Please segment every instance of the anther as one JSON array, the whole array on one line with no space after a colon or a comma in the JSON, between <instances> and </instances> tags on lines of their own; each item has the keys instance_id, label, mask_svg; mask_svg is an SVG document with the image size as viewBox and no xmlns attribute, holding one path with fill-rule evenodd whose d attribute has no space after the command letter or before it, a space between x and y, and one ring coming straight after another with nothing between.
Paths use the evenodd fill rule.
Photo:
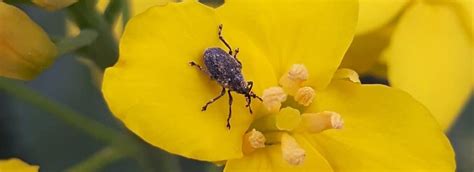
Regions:
<instances>
[{"instance_id":1,"label":"anther","mask_svg":"<svg viewBox=\"0 0 474 172\"><path fill-rule=\"evenodd\" d=\"M305 159L305 150L301 148L301 147L296 141L293 137L288 134L284 133L281 138L281 147L283 159L289 163L291 165L299 165L303 163Z\"/></svg>"},{"instance_id":2,"label":"anther","mask_svg":"<svg viewBox=\"0 0 474 172\"><path fill-rule=\"evenodd\" d=\"M278 112L280 110L282 101L283 102L286 101L287 95L281 87L271 87L269 88L264 90L262 96L263 104L268 111L274 113Z\"/></svg>"},{"instance_id":3,"label":"anther","mask_svg":"<svg viewBox=\"0 0 474 172\"><path fill-rule=\"evenodd\" d=\"M308 71L304 65L300 64L294 64L287 73L286 73L280 78L279 83L290 95L294 95L296 93L297 89L301 87L303 84L303 82L307 80L309 75Z\"/></svg>"},{"instance_id":4,"label":"anther","mask_svg":"<svg viewBox=\"0 0 474 172\"><path fill-rule=\"evenodd\" d=\"M358 73L351 69L343 68L339 69L338 69L334 75L333 79L346 79L352 82L357 83L361 83Z\"/></svg>"},{"instance_id":5,"label":"anther","mask_svg":"<svg viewBox=\"0 0 474 172\"><path fill-rule=\"evenodd\" d=\"M300 87L294 96L295 101L302 105L307 106L308 106L312 103L315 96L315 92L313 88L309 87L302 87L301 89Z\"/></svg>"},{"instance_id":6,"label":"anther","mask_svg":"<svg viewBox=\"0 0 474 172\"><path fill-rule=\"evenodd\" d=\"M265 146L266 139L264 135L260 132L255 129L252 129L252 130L248 132L244 135L243 144L243 149L242 149L244 154L248 154L254 151L259 148L264 148Z\"/></svg>"},{"instance_id":7,"label":"anther","mask_svg":"<svg viewBox=\"0 0 474 172\"><path fill-rule=\"evenodd\" d=\"M339 129L343 128L344 122L341 116L337 112L327 111L322 111L324 112L314 113L306 113L302 115L302 124L306 131L313 133L318 133L325 130L330 129Z\"/></svg>"}]
</instances>

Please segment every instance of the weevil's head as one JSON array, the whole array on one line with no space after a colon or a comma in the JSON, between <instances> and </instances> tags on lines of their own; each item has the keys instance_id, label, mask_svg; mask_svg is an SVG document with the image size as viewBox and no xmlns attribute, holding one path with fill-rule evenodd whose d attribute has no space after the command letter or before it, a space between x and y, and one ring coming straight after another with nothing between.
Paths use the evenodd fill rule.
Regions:
<instances>
[{"instance_id":1,"label":"weevil's head","mask_svg":"<svg viewBox=\"0 0 474 172\"><path fill-rule=\"evenodd\" d=\"M252 90L253 86L253 82L251 81L250 81L246 83L248 84L247 85L245 89L245 95L250 98L250 97L253 98L257 98L261 101L263 100L255 94Z\"/></svg>"}]
</instances>

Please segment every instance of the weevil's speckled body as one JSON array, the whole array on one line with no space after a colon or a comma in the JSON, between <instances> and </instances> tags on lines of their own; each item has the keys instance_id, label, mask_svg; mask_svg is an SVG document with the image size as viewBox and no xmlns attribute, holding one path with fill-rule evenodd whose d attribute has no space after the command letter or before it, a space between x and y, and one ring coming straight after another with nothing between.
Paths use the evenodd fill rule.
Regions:
<instances>
[{"instance_id":1,"label":"weevil's speckled body","mask_svg":"<svg viewBox=\"0 0 474 172\"><path fill-rule=\"evenodd\" d=\"M232 50L231 46L226 42L221 34L223 25L219 25L219 30L218 34L219 38L222 42L230 50L226 52L220 48L216 47L206 49L204 53L204 59L205 69L198 64L193 61L189 62L190 65L197 67L201 71L206 72L211 78L211 79L215 80L223 87L220 94L216 97L207 102L202 108L201 111L206 111L207 107L214 102L223 96L224 96L226 91L229 97L229 111L227 119L227 128L230 129L230 121L232 114L232 104L233 100L231 92L233 91L245 96L247 102L246 106L249 110L250 113L252 113L251 104L252 99L256 98L261 101L263 100L252 91L253 83L254 82L250 81L246 82L242 74L242 66L241 62L237 59L237 55L239 51L239 49Z\"/></svg>"},{"instance_id":2,"label":"weevil's speckled body","mask_svg":"<svg viewBox=\"0 0 474 172\"><path fill-rule=\"evenodd\" d=\"M220 48L207 48L204 54L204 61L207 71L211 78L217 81L221 85L226 88L230 90L235 91L241 94L245 94L248 93L247 84L241 72L242 66L234 57Z\"/></svg>"}]
</instances>

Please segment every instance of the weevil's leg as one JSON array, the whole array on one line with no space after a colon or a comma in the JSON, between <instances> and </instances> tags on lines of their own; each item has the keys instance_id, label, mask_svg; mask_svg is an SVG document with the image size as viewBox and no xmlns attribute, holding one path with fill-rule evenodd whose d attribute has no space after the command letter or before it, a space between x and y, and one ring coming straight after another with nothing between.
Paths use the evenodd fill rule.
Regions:
<instances>
[{"instance_id":1,"label":"weevil's leg","mask_svg":"<svg viewBox=\"0 0 474 172\"><path fill-rule=\"evenodd\" d=\"M220 95L219 95L216 97L207 102L202 108L201 111L205 111L207 108L207 106L211 104L220 98L225 94L225 88L223 87L221 92Z\"/></svg>"},{"instance_id":2,"label":"weevil's leg","mask_svg":"<svg viewBox=\"0 0 474 172\"><path fill-rule=\"evenodd\" d=\"M249 81L248 80L247 85L249 92L252 90L253 86L253 81Z\"/></svg>"},{"instance_id":3,"label":"weevil's leg","mask_svg":"<svg viewBox=\"0 0 474 172\"><path fill-rule=\"evenodd\" d=\"M222 41L229 50L229 54L232 55L232 49L230 45L226 42L222 35L223 25L221 24L220 23L219 28L218 35L220 40Z\"/></svg>"},{"instance_id":4,"label":"weevil's leg","mask_svg":"<svg viewBox=\"0 0 474 172\"><path fill-rule=\"evenodd\" d=\"M242 65L238 58L237 59L237 55L239 52L239 48L237 48L233 51L235 52L234 57L235 61L236 59L237 61L240 65Z\"/></svg>"},{"instance_id":5,"label":"weevil's leg","mask_svg":"<svg viewBox=\"0 0 474 172\"><path fill-rule=\"evenodd\" d=\"M251 115L253 112L251 108L251 99L250 95L246 95L246 99L247 103L246 108L247 106Z\"/></svg>"},{"instance_id":6,"label":"weevil's leg","mask_svg":"<svg viewBox=\"0 0 474 172\"><path fill-rule=\"evenodd\" d=\"M252 114L252 110L250 104L251 106L251 97L253 94L253 92L251 91L253 87L253 81L248 81L247 84L247 88L249 92L250 93L246 94L246 97L247 103L246 107L248 107L251 114Z\"/></svg>"},{"instance_id":7,"label":"weevil's leg","mask_svg":"<svg viewBox=\"0 0 474 172\"><path fill-rule=\"evenodd\" d=\"M205 69L193 61L189 62L190 65L195 67L199 70L204 72L207 73L206 69Z\"/></svg>"},{"instance_id":8,"label":"weevil's leg","mask_svg":"<svg viewBox=\"0 0 474 172\"><path fill-rule=\"evenodd\" d=\"M249 81L248 80L247 85L249 91L249 95L250 97L260 99L258 100L263 101L262 98L261 98L255 94L255 93L251 91L253 87L253 81Z\"/></svg>"},{"instance_id":9,"label":"weevil's leg","mask_svg":"<svg viewBox=\"0 0 474 172\"><path fill-rule=\"evenodd\" d=\"M232 114L232 105L233 99L231 94L231 90L229 90L227 91L229 98L229 112L227 120L227 128L229 129L231 128L230 121Z\"/></svg>"},{"instance_id":10,"label":"weevil's leg","mask_svg":"<svg viewBox=\"0 0 474 172\"><path fill-rule=\"evenodd\" d=\"M263 100L263 99L259 97L254 93L253 92L249 95L251 96L253 96L251 97L255 99L256 98L262 102Z\"/></svg>"},{"instance_id":11,"label":"weevil's leg","mask_svg":"<svg viewBox=\"0 0 474 172\"><path fill-rule=\"evenodd\" d=\"M260 97L256 95L254 96L261 101L262 101L264 100Z\"/></svg>"}]
</instances>

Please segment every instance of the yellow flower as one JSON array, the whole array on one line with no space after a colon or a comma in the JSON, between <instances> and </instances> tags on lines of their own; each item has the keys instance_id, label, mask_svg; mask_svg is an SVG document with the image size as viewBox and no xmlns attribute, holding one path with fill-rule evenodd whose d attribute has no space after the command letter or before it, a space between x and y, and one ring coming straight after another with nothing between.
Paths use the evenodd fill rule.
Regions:
<instances>
[{"instance_id":1,"label":"yellow flower","mask_svg":"<svg viewBox=\"0 0 474 172\"><path fill-rule=\"evenodd\" d=\"M46 33L23 12L19 9L0 1L0 75L2 76L19 79L32 79L48 67L51 65L57 54L57 50L55 46L51 41Z\"/></svg>"},{"instance_id":2,"label":"yellow flower","mask_svg":"<svg viewBox=\"0 0 474 172\"><path fill-rule=\"evenodd\" d=\"M0 160L0 172L38 172L39 170L39 166L34 165L30 165L24 162L19 159L15 158L10 158L12 159L4 160Z\"/></svg>"},{"instance_id":3,"label":"yellow flower","mask_svg":"<svg viewBox=\"0 0 474 172\"><path fill-rule=\"evenodd\" d=\"M430 110L444 129L448 129L455 119L471 94L473 77L472 68L474 64L473 48L472 13L473 4L471 0L439 1L414 1L402 0L382 1L362 0L360 13L359 32L344 59L342 66L355 69L360 73L365 73L378 67L377 63L387 63L387 76L391 86L407 91ZM397 20L393 20L395 16L399 16Z\"/></svg>"},{"instance_id":4,"label":"yellow flower","mask_svg":"<svg viewBox=\"0 0 474 172\"><path fill-rule=\"evenodd\" d=\"M195 159L207 161L227 161L225 171L337 171L369 170L378 171L387 169L396 170L454 170L454 156L448 141L428 112L407 94L381 85L360 85L352 71L336 72L340 62L353 37L357 16L357 0L287 1L283 0L269 1L263 0L243 1L226 1L223 6L213 9L194 1L169 4L152 8L134 18L128 23L120 44L120 58L115 66L107 69L104 76L103 92L111 111L132 131L149 143L172 153ZM201 112L201 108L209 99L218 95L222 88L204 73L189 65L190 60L202 64L203 52L210 47L220 47L227 50L217 36L219 23L224 25L223 35L233 48L241 48L237 58L242 62L243 77L254 82L253 91L268 103L252 102L253 114L249 114L244 97L233 92L231 128L225 128L229 106L227 100L218 100L209 106L206 111ZM343 128L338 131L330 128Z\"/></svg>"},{"instance_id":5,"label":"yellow flower","mask_svg":"<svg viewBox=\"0 0 474 172\"><path fill-rule=\"evenodd\" d=\"M46 9L50 11L55 11L69 6L77 2L77 0L32 0L32 2L41 7Z\"/></svg>"}]
</instances>

